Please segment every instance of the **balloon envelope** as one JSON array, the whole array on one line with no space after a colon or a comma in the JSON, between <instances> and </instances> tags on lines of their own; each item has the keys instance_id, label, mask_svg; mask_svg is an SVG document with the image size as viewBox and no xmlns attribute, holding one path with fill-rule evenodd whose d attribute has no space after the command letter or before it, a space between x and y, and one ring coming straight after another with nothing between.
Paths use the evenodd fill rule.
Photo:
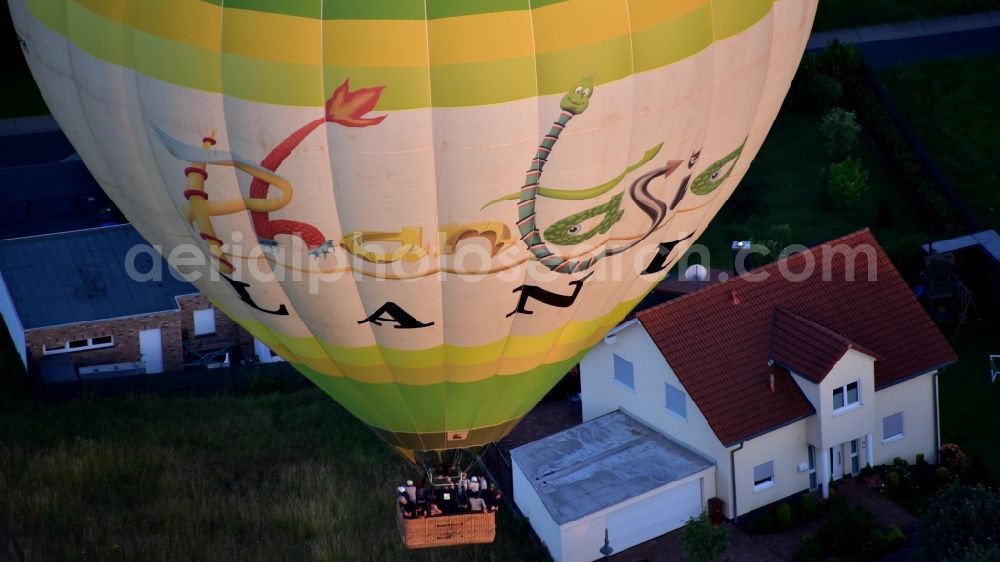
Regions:
<instances>
[{"instance_id":1,"label":"balloon envelope","mask_svg":"<svg viewBox=\"0 0 1000 562\"><path fill-rule=\"evenodd\" d=\"M501 438L583 354L632 309L695 240L741 179L775 117L802 54L817 0L506 0L226 1L198 0L10 0L11 9L30 67L53 114L95 177L138 230L218 306L400 450L436 450L479 445Z\"/></svg>"}]
</instances>

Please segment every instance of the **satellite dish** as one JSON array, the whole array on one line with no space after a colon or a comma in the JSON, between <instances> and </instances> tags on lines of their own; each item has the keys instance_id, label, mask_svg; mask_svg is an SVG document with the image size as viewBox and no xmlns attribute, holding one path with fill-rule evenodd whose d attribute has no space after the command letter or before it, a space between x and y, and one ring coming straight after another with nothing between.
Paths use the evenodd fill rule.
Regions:
<instances>
[{"instance_id":1,"label":"satellite dish","mask_svg":"<svg viewBox=\"0 0 1000 562\"><path fill-rule=\"evenodd\" d=\"M696 264L687 268L684 274L685 280L695 282L703 282L707 280L708 276L708 272L706 267L700 264Z\"/></svg>"}]
</instances>

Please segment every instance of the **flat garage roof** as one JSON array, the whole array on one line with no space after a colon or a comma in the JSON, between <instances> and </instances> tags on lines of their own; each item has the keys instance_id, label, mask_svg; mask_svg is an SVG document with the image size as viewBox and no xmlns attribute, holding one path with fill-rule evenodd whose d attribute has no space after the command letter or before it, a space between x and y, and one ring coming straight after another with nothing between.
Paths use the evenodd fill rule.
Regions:
<instances>
[{"instance_id":1,"label":"flat garage roof","mask_svg":"<svg viewBox=\"0 0 1000 562\"><path fill-rule=\"evenodd\" d=\"M560 525L576 520L631 498L710 468L714 463L664 436L623 412L616 411L515 449L510 454L533 487L555 522Z\"/></svg>"}]
</instances>

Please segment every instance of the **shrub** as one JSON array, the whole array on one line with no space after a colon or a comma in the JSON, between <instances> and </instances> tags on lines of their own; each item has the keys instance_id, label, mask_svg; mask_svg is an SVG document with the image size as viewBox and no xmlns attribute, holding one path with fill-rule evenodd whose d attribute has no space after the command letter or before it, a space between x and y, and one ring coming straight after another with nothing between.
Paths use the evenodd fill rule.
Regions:
<instances>
[{"instance_id":1,"label":"shrub","mask_svg":"<svg viewBox=\"0 0 1000 562\"><path fill-rule=\"evenodd\" d=\"M861 128L857 121L854 112L838 107L833 107L824 114L820 123L820 131L826 140L827 154L832 161L838 162L853 154L857 148L861 133Z\"/></svg>"},{"instance_id":2,"label":"shrub","mask_svg":"<svg viewBox=\"0 0 1000 562\"><path fill-rule=\"evenodd\" d=\"M874 468L870 464L866 464L865 466L861 468L860 472L860 476L866 478L874 476L875 474Z\"/></svg>"},{"instance_id":3,"label":"shrub","mask_svg":"<svg viewBox=\"0 0 1000 562\"><path fill-rule=\"evenodd\" d=\"M935 470L934 475L934 479L937 483L942 484L946 483L951 477L951 471L947 467L941 466Z\"/></svg>"},{"instance_id":4,"label":"shrub","mask_svg":"<svg viewBox=\"0 0 1000 562\"><path fill-rule=\"evenodd\" d=\"M855 76L859 73L861 66L861 55L855 45L843 43L837 40L830 41L818 57L817 66L819 70L842 82Z\"/></svg>"},{"instance_id":5,"label":"shrub","mask_svg":"<svg viewBox=\"0 0 1000 562\"><path fill-rule=\"evenodd\" d=\"M845 510L847 507L846 500L842 496L836 495L838 496L830 496L826 501L826 508L829 513Z\"/></svg>"},{"instance_id":6,"label":"shrub","mask_svg":"<svg viewBox=\"0 0 1000 562\"><path fill-rule=\"evenodd\" d=\"M840 102L843 96L843 87L839 81L825 74L815 74L809 80L807 88L809 96L813 103L821 110L826 110L835 106Z\"/></svg>"},{"instance_id":7,"label":"shrub","mask_svg":"<svg viewBox=\"0 0 1000 562\"><path fill-rule=\"evenodd\" d=\"M775 261L780 258L792 235L792 230L789 224L783 223L770 226L770 239L755 241L764 246L770 252L766 255L759 255L758 258L761 262L770 262Z\"/></svg>"},{"instance_id":8,"label":"shrub","mask_svg":"<svg viewBox=\"0 0 1000 562\"><path fill-rule=\"evenodd\" d=\"M844 557L856 553L860 545L865 545L872 529L876 527L874 517L870 512L860 508L851 508L837 511L831 514L827 524L818 531L817 536L826 547L829 553L839 557Z\"/></svg>"},{"instance_id":9,"label":"shrub","mask_svg":"<svg viewBox=\"0 0 1000 562\"><path fill-rule=\"evenodd\" d=\"M988 488L1000 488L997 483L992 477L990 466L985 463L980 454L976 452L972 452L964 470L961 476L963 481L967 484L971 485L980 484Z\"/></svg>"},{"instance_id":10,"label":"shrub","mask_svg":"<svg viewBox=\"0 0 1000 562\"><path fill-rule=\"evenodd\" d=\"M850 208L857 204L868 189L868 173L859 162L850 156L841 162L831 163L827 178L827 189L830 200L833 204L842 208Z\"/></svg>"},{"instance_id":11,"label":"shrub","mask_svg":"<svg viewBox=\"0 0 1000 562\"><path fill-rule=\"evenodd\" d=\"M775 509L775 515L778 526L783 529L790 529L792 526L792 515L791 506L786 502L780 502Z\"/></svg>"},{"instance_id":12,"label":"shrub","mask_svg":"<svg viewBox=\"0 0 1000 562\"><path fill-rule=\"evenodd\" d=\"M712 525L707 513L703 512L698 518L693 517L689 519L683 531L681 541L683 552L683 560L687 562L713 562L721 559L727 548L728 527Z\"/></svg>"},{"instance_id":13,"label":"shrub","mask_svg":"<svg viewBox=\"0 0 1000 562\"><path fill-rule=\"evenodd\" d=\"M909 465L907 460L903 458L899 457L895 457L892 463L893 467L902 472L906 470Z\"/></svg>"},{"instance_id":14,"label":"shrub","mask_svg":"<svg viewBox=\"0 0 1000 562\"><path fill-rule=\"evenodd\" d=\"M940 449L939 455L941 466L947 467L953 474L961 474L968 464L967 456L957 444L943 444Z\"/></svg>"},{"instance_id":15,"label":"shrub","mask_svg":"<svg viewBox=\"0 0 1000 562\"><path fill-rule=\"evenodd\" d=\"M803 517L807 521L815 519L820 516L820 510L816 498L810 494L801 495L800 503Z\"/></svg>"},{"instance_id":16,"label":"shrub","mask_svg":"<svg viewBox=\"0 0 1000 562\"><path fill-rule=\"evenodd\" d=\"M917 535L922 556L927 560L946 562L963 560L1000 560L1000 494L980 486L966 486L957 481L952 481L940 490L930 501L926 511L918 522Z\"/></svg>"},{"instance_id":17,"label":"shrub","mask_svg":"<svg viewBox=\"0 0 1000 562\"><path fill-rule=\"evenodd\" d=\"M929 465L923 453L917 453L915 460L915 465L919 468L925 468Z\"/></svg>"},{"instance_id":18,"label":"shrub","mask_svg":"<svg viewBox=\"0 0 1000 562\"><path fill-rule=\"evenodd\" d=\"M902 482L902 478L899 472L893 470L886 474L885 481L890 490L898 490L901 486Z\"/></svg>"}]
</instances>

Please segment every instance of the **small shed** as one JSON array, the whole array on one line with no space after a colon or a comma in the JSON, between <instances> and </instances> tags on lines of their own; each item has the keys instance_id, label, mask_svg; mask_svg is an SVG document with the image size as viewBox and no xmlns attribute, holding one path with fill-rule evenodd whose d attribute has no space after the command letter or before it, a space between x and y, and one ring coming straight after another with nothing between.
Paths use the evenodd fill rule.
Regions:
<instances>
[{"instance_id":1,"label":"small shed","mask_svg":"<svg viewBox=\"0 0 1000 562\"><path fill-rule=\"evenodd\" d=\"M714 462L670 439L622 411L616 411L511 451L515 501L557 562L599 559L606 528L612 548L619 552L683 526L687 519L704 511L708 498L715 496L716 468Z\"/></svg>"}]
</instances>

